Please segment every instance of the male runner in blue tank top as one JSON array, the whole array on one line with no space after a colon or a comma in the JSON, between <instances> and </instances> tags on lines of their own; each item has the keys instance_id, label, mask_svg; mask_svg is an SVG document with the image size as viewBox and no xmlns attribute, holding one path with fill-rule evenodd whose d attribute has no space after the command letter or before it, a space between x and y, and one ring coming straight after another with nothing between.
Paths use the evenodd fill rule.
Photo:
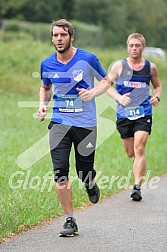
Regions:
<instances>
[{"instance_id":1,"label":"male runner in blue tank top","mask_svg":"<svg viewBox=\"0 0 167 252\"><path fill-rule=\"evenodd\" d=\"M100 81L106 74L95 55L85 50L73 47L74 34L74 30L71 24L64 19L52 22L51 30L52 42L57 52L52 54L41 62L41 76L42 84L40 90L40 105L37 114L40 121L43 121L47 113L47 107L52 95L52 85L53 87L53 99L54 101L52 119L48 127L50 131L50 150L54 171L55 189L60 202L66 216L66 220L62 230L60 232L59 236L73 236L79 233L73 211L72 202L72 190L68 179L69 169L69 160L72 144L74 144L76 169L78 177L84 182L89 199L93 203L97 203L100 196L100 192L98 187L94 180L96 173L94 166L94 160L96 141L96 111L94 98L89 102L85 102L79 97L77 89L82 88L90 89L94 87L94 77Z\"/></svg>"},{"instance_id":2,"label":"male runner in blue tank top","mask_svg":"<svg viewBox=\"0 0 167 252\"><path fill-rule=\"evenodd\" d=\"M129 55L129 57L114 63L108 75L96 87L91 90L79 89L79 94L84 101L88 101L106 91L111 96L117 101L117 128L121 136L125 150L128 156L134 158L133 166L133 170L135 181L133 189L131 193L131 198L136 201L140 201L142 199L141 192L142 177L145 175L146 167L145 148L149 134L151 133L152 121L152 105L155 106L159 105L162 88L158 75L158 73L156 65L144 59L142 55L145 45L145 39L142 34L136 33L129 35L127 41L127 48ZM153 95L150 95L150 80L153 86ZM111 85L115 82L116 86L116 90L112 87L109 88L109 84Z\"/></svg>"}]
</instances>

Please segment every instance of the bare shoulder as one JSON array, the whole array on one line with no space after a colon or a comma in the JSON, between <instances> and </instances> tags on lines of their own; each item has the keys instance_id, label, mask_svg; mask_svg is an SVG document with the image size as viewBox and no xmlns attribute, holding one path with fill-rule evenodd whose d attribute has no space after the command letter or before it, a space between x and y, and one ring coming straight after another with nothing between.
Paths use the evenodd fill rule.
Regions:
<instances>
[{"instance_id":1,"label":"bare shoulder","mask_svg":"<svg viewBox=\"0 0 167 252\"><path fill-rule=\"evenodd\" d=\"M158 70L156 64L152 63L151 64L151 72L152 76L151 77L151 81L154 87L157 88L155 87L160 87L161 86L161 82L160 82Z\"/></svg>"},{"instance_id":2,"label":"bare shoulder","mask_svg":"<svg viewBox=\"0 0 167 252\"><path fill-rule=\"evenodd\" d=\"M113 67L117 67L115 68L119 67L122 67L122 60L118 60L113 63Z\"/></svg>"},{"instance_id":3,"label":"bare shoulder","mask_svg":"<svg viewBox=\"0 0 167 252\"><path fill-rule=\"evenodd\" d=\"M118 60L114 62L110 65L110 72L115 72L119 73L122 68L122 60Z\"/></svg>"},{"instance_id":4,"label":"bare shoulder","mask_svg":"<svg viewBox=\"0 0 167 252\"><path fill-rule=\"evenodd\" d=\"M108 76L112 82L115 82L116 78L117 79L120 74L122 70L122 61L120 60L114 62L112 62L114 63L110 65L110 69L108 75Z\"/></svg>"},{"instance_id":5,"label":"bare shoulder","mask_svg":"<svg viewBox=\"0 0 167 252\"><path fill-rule=\"evenodd\" d=\"M151 62L151 71L153 72L157 72L158 70L156 64Z\"/></svg>"}]
</instances>

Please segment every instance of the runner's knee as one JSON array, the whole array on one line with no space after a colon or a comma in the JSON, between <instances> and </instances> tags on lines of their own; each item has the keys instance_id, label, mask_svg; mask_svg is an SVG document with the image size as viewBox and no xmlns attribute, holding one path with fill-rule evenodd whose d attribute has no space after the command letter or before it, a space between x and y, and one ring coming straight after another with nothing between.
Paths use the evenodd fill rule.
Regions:
<instances>
[{"instance_id":1,"label":"runner's knee","mask_svg":"<svg viewBox=\"0 0 167 252\"><path fill-rule=\"evenodd\" d=\"M69 174L68 170L59 169L55 169L54 172L54 181L58 183L66 182L68 179L68 172Z\"/></svg>"}]
</instances>

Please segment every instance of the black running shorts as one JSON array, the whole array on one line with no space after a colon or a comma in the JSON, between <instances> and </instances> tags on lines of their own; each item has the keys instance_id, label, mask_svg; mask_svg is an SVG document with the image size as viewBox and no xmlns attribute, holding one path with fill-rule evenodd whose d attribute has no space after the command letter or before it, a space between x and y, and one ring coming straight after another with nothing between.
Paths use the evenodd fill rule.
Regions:
<instances>
[{"instance_id":1,"label":"black running shorts","mask_svg":"<svg viewBox=\"0 0 167 252\"><path fill-rule=\"evenodd\" d=\"M77 174L80 179L84 182L87 183L95 177L96 173L94 169L94 159L96 144L96 127L84 128L69 126L52 122L51 121L48 127L50 131L50 140L49 138L50 146L50 150L54 171L54 180L57 182L62 182L68 180L69 168L70 164L69 163L70 152L73 144L75 153L75 162Z\"/></svg>"},{"instance_id":2,"label":"black running shorts","mask_svg":"<svg viewBox=\"0 0 167 252\"><path fill-rule=\"evenodd\" d=\"M116 125L117 125L117 129L120 134L122 139L127 139L125 138L133 137L135 132L138 131L145 131L151 134L152 120L152 116L144 116L146 117L142 117L135 120L130 120L126 118L117 118Z\"/></svg>"}]
</instances>

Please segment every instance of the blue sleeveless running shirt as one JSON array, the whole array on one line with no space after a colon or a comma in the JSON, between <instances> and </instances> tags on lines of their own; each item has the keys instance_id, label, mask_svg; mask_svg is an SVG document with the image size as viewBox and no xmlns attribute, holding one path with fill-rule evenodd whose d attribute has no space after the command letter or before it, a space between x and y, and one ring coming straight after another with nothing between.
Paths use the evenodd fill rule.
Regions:
<instances>
[{"instance_id":1,"label":"blue sleeveless running shirt","mask_svg":"<svg viewBox=\"0 0 167 252\"><path fill-rule=\"evenodd\" d=\"M52 54L41 62L41 79L44 85L48 85L53 84L54 87L53 92L53 101L54 99L53 111L51 121L71 126L82 127L91 127L96 126L96 114L95 99L90 100L92 101L86 102L82 101L78 94L77 88L81 88L90 89L94 87L94 77L99 81L106 75L106 71L102 68L96 56L89 52L78 48L73 58L66 64L59 62L56 58L56 53Z\"/></svg>"},{"instance_id":2,"label":"blue sleeveless running shirt","mask_svg":"<svg viewBox=\"0 0 167 252\"><path fill-rule=\"evenodd\" d=\"M127 118L131 120L135 120L141 117L147 116L151 116L152 114L152 107L149 101L150 99L150 91L151 69L151 63L145 59L145 63L143 67L139 70L133 70L129 65L127 61L127 59L123 59L122 62L122 71L119 77L116 82L116 88L118 92L118 93L122 95L130 92L131 103L126 107L125 107L118 103L117 106L116 112L117 114L117 118Z\"/></svg>"}]
</instances>

